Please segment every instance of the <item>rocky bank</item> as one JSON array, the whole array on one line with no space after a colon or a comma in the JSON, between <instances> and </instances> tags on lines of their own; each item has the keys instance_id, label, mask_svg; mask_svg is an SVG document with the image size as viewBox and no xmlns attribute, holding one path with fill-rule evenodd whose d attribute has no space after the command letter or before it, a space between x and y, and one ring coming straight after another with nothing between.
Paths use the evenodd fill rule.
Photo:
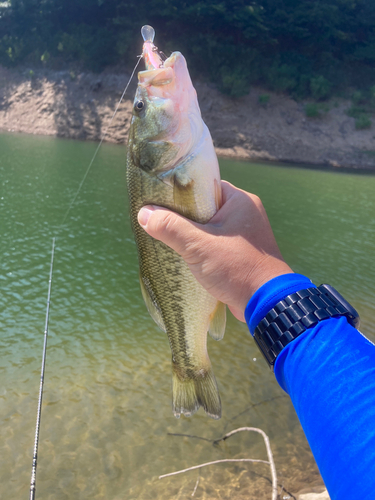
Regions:
<instances>
[{"instance_id":1,"label":"rocky bank","mask_svg":"<svg viewBox=\"0 0 375 500\"><path fill-rule=\"evenodd\" d=\"M247 96L237 99L233 99L223 95L211 84L195 82L203 117L211 132L218 155L249 160L268 160L364 169L375 169L375 119L372 128L365 130L356 130L354 119L345 114L351 102L337 99L327 103L325 112L318 118L306 118L305 102L297 102L284 95L267 92L269 99L265 105L260 104L258 97L266 91L254 87ZM130 123L132 104L136 82L134 78L109 128L109 123L130 75L123 71L106 71L99 75L88 73L75 74L68 71L60 71L20 69L8 69L0 67L0 130L6 131L55 136L85 140L99 140L105 132L105 140L125 144Z\"/></svg>"}]
</instances>

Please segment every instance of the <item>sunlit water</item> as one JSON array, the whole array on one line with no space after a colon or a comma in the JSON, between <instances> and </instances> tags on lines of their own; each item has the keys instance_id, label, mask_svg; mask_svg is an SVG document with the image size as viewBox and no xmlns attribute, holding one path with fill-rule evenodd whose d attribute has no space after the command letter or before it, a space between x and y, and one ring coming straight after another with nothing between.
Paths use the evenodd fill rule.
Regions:
<instances>
[{"instance_id":1,"label":"sunlit water","mask_svg":"<svg viewBox=\"0 0 375 500\"><path fill-rule=\"evenodd\" d=\"M213 460L228 458L267 458L261 436L241 433L216 446L209 442L240 426L259 426L269 435L281 486L292 493L321 480L291 404L274 379L243 324L230 317L223 342L208 341L209 352L220 389L224 415L218 422L208 418L201 409L193 418L174 419L171 409L171 375L169 343L147 314L139 291L136 250L130 229L126 191L124 146L103 145L64 228L61 223L95 150L96 144L18 135L0 135L0 322L1 340L0 373L0 498L14 500L28 497L39 384L52 236L56 236L56 243L45 386L37 474L37 498L45 500L82 499L189 499L199 479L195 499L269 499L271 494L269 467L259 464L220 464L159 481L159 475ZM318 284L326 281L340 290L362 314L362 331L374 340L375 294L375 233L375 176L281 166L253 164L222 160L222 177L259 195L264 202L282 252L294 270L308 275ZM206 439L173 436L169 433L195 435Z\"/></svg>"}]
</instances>

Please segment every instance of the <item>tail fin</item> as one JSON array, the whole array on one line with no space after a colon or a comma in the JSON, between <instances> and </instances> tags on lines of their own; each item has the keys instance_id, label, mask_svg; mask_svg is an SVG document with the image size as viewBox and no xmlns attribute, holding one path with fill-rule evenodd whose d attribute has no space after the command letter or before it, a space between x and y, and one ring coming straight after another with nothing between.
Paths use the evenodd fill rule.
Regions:
<instances>
[{"instance_id":1,"label":"tail fin","mask_svg":"<svg viewBox=\"0 0 375 500\"><path fill-rule=\"evenodd\" d=\"M173 410L175 417L179 418L181 413L188 417L192 415L202 406L207 414L214 419L219 419L221 416L221 402L215 377L212 370L211 366L195 373L193 378L187 377L181 378L174 364L172 362L173 372Z\"/></svg>"}]
</instances>

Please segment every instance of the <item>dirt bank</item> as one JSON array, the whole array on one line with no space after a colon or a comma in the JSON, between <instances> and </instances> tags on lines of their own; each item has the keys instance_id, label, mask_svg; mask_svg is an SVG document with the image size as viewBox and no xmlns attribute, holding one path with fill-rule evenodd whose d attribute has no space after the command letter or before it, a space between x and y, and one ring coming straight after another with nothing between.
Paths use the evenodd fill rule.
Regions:
<instances>
[{"instance_id":1,"label":"dirt bank","mask_svg":"<svg viewBox=\"0 0 375 500\"><path fill-rule=\"evenodd\" d=\"M315 164L325 164L340 167L375 169L375 119L372 128L365 130L355 130L355 118L350 118L345 112L352 104L348 101L336 99L328 104L328 111L322 114L320 118L307 118L305 112L305 102L298 103L286 96L267 92L270 97L266 105L259 104L259 95L266 93L261 89L254 89L245 97L234 100L220 94L213 86L203 83L196 83L202 114L210 130L219 155L233 158L271 160ZM83 139L98 140L106 129L129 77L127 73L107 71L99 75L87 73L74 74L66 71L35 70L33 75L28 69L11 70L0 67L0 130ZM126 142L131 115L131 109L135 86L134 80L107 133L105 140L120 143Z\"/></svg>"}]
</instances>

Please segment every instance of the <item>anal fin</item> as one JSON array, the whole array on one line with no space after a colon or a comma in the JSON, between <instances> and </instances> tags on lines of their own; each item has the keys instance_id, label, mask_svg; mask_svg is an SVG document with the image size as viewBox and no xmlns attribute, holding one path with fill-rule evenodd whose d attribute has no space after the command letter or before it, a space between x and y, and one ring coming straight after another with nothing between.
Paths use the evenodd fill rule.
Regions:
<instances>
[{"instance_id":1,"label":"anal fin","mask_svg":"<svg viewBox=\"0 0 375 500\"><path fill-rule=\"evenodd\" d=\"M226 305L218 300L217 306L211 317L209 328L209 333L212 338L217 341L222 340L225 332L226 320Z\"/></svg>"}]
</instances>

